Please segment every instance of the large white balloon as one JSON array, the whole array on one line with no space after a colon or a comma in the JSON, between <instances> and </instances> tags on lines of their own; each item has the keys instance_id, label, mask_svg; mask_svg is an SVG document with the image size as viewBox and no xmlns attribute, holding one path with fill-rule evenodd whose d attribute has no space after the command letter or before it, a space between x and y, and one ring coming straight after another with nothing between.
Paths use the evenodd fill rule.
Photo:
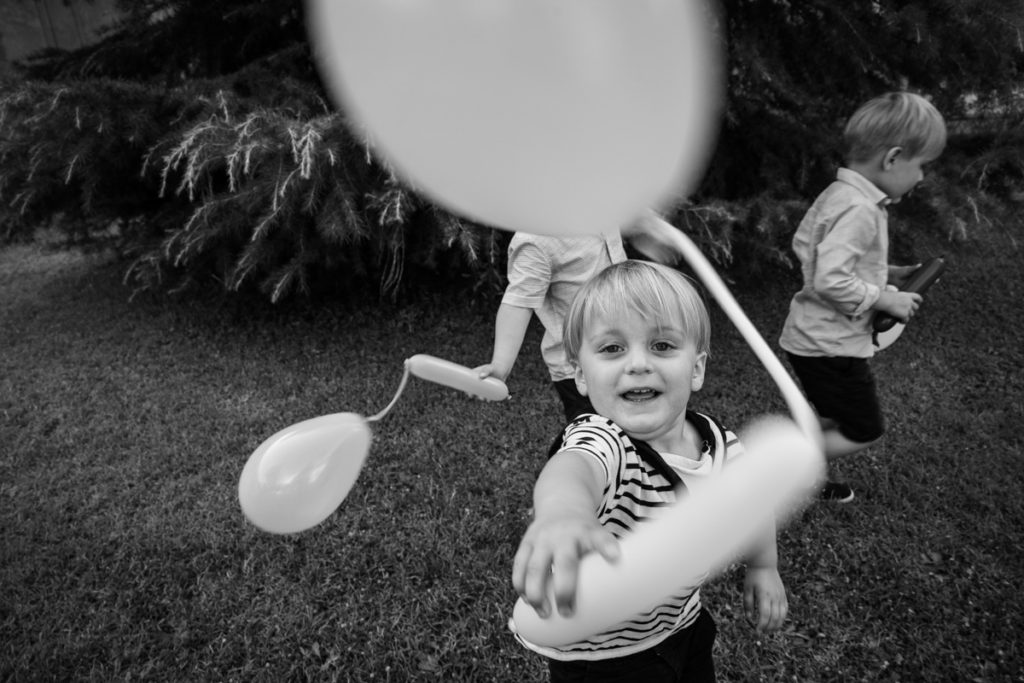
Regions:
<instances>
[{"instance_id":1,"label":"large white balloon","mask_svg":"<svg viewBox=\"0 0 1024 683\"><path fill-rule=\"evenodd\" d=\"M405 179L454 212L495 227L552 235L593 233L620 228L645 207L658 207L671 198L684 196L701 174L714 138L721 88L720 61L712 25L715 15L709 0L307 0L310 33L326 85L371 142Z\"/></svg>"},{"instance_id":2,"label":"large white balloon","mask_svg":"<svg viewBox=\"0 0 1024 683\"><path fill-rule=\"evenodd\" d=\"M725 468L712 486L696 489L658 518L642 525L620 542L621 558L613 565L594 553L581 560L573 617L566 618L555 610L544 620L521 598L514 607L511 626L526 640L539 646L556 647L578 642L644 612L663 601L666 596L692 584L706 572L720 571L744 551L758 530L774 515L781 521L797 509L795 501L805 497L822 475L823 463L818 446L790 421L776 419L754 424L744 438L745 454ZM548 604L556 604L549 585Z\"/></svg>"}]
</instances>

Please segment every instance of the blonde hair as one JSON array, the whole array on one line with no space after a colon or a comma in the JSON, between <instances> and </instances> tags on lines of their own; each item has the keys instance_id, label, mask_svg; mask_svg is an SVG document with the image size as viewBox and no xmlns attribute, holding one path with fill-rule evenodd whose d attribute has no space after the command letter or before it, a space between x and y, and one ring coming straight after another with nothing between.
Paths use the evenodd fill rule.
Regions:
<instances>
[{"instance_id":1,"label":"blonde hair","mask_svg":"<svg viewBox=\"0 0 1024 683\"><path fill-rule=\"evenodd\" d=\"M905 92L890 92L869 101L863 105L850 117L843 134L847 162L865 161L893 147L901 147L910 158L923 157L928 160L936 159L945 148L947 135L944 119L935 107L925 98L917 94Z\"/></svg>"},{"instance_id":2,"label":"blonde hair","mask_svg":"<svg viewBox=\"0 0 1024 683\"><path fill-rule=\"evenodd\" d=\"M628 260L607 267L583 286L577 293L566 316L563 328L563 346L568 359L573 364L577 363L584 333L595 317L619 317L634 312L649 320L679 321L698 352L708 353L710 346L710 322L708 312L700 295L687 277L679 272L659 264L636 260Z\"/></svg>"}]
</instances>

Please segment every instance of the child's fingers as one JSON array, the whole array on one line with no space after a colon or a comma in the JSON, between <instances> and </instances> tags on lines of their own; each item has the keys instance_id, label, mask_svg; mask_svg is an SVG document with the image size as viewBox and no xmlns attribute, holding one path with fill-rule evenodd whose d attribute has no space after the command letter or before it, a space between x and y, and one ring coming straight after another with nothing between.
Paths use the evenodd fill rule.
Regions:
<instances>
[{"instance_id":1,"label":"child's fingers","mask_svg":"<svg viewBox=\"0 0 1024 683\"><path fill-rule=\"evenodd\" d=\"M784 622L788 612L788 604L785 595L777 595L771 591L759 590L749 586L743 598L748 620L755 626L758 631L773 631L781 627Z\"/></svg>"},{"instance_id":2,"label":"child's fingers","mask_svg":"<svg viewBox=\"0 0 1024 683\"><path fill-rule=\"evenodd\" d=\"M539 616L546 618L550 613L550 606L547 600L547 582L551 574L552 558L549 553L537 549L528 541L523 541L513 561L513 585L519 595L536 610Z\"/></svg>"},{"instance_id":3,"label":"child's fingers","mask_svg":"<svg viewBox=\"0 0 1024 683\"><path fill-rule=\"evenodd\" d=\"M575 609L575 598L577 593L580 562L589 553L596 552L609 562L616 562L620 556L618 540L609 532L601 528L597 528L581 538L578 544L562 546L562 550L555 553L552 564L552 584L556 607L562 616L571 617Z\"/></svg>"},{"instance_id":4,"label":"child's fingers","mask_svg":"<svg viewBox=\"0 0 1024 683\"><path fill-rule=\"evenodd\" d=\"M512 584L517 594L523 594L525 586L525 568L529 553L529 547L527 541L522 541L519 546L513 560L512 571Z\"/></svg>"},{"instance_id":5,"label":"child's fingers","mask_svg":"<svg viewBox=\"0 0 1024 683\"><path fill-rule=\"evenodd\" d=\"M616 562L620 555L618 542L612 534L600 528L590 533L585 533L572 540L563 539L560 543L535 545L529 540L523 539L513 561L513 585L519 595L536 610L539 616L546 619L552 608L558 609L559 613L568 618L574 612L580 562L582 557L591 552L597 552L610 562ZM550 579L554 605L548 600L548 583Z\"/></svg>"},{"instance_id":6,"label":"child's fingers","mask_svg":"<svg viewBox=\"0 0 1024 683\"><path fill-rule=\"evenodd\" d=\"M774 631L779 629L783 625L788 611L788 607L785 598L781 600L770 600L767 605L763 608L758 627L760 631Z\"/></svg>"},{"instance_id":7,"label":"child's fingers","mask_svg":"<svg viewBox=\"0 0 1024 683\"><path fill-rule=\"evenodd\" d=\"M617 562L621 555L618 539L603 527L595 530L589 538L587 545L583 549L584 554L591 551L599 553L605 560L611 563Z\"/></svg>"},{"instance_id":8,"label":"child's fingers","mask_svg":"<svg viewBox=\"0 0 1024 683\"><path fill-rule=\"evenodd\" d=\"M555 606L560 614L565 617L570 617L574 611L580 557L575 548L569 548L556 553L552 563L552 584Z\"/></svg>"}]
</instances>

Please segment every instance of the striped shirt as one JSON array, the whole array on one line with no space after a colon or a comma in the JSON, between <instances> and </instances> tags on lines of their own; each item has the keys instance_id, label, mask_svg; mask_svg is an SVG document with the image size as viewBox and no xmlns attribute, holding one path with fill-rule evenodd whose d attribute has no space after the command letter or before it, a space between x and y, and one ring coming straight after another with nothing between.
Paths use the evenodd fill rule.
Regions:
<instances>
[{"instance_id":1,"label":"striped shirt","mask_svg":"<svg viewBox=\"0 0 1024 683\"><path fill-rule=\"evenodd\" d=\"M720 470L723 464L742 453L742 446L735 434L720 427L714 419L688 410L686 419L696 428L704 441L700 459L695 461L684 456L657 452L644 442L632 439L610 420L596 415L583 415L565 428L559 450L580 450L596 458L605 472L605 484L597 513L599 521L617 537L623 537L639 524L658 515L659 510L675 502L678 496L703 485ZM700 586L706 578L706 574L690 585L683 586L662 604L581 642L557 648L542 647L527 641L517 634L517 639L526 647L552 659L565 660L598 660L624 656L649 649L673 634L693 624L701 611Z\"/></svg>"}]
</instances>

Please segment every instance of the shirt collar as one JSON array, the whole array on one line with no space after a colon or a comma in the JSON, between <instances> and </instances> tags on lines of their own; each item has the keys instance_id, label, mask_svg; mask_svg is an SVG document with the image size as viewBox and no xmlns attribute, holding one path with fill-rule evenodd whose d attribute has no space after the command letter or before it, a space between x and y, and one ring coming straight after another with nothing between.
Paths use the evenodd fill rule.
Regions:
<instances>
[{"instance_id":1,"label":"shirt collar","mask_svg":"<svg viewBox=\"0 0 1024 683\"><path fill-rule=\"evenodd\" d=\"M837 180L845 183L857 189L874 203L884 208L892 202L891 198L875 185L862 175L857 172L847 168L842 167L837 170Z\"/></svg>"}]
</instances>

